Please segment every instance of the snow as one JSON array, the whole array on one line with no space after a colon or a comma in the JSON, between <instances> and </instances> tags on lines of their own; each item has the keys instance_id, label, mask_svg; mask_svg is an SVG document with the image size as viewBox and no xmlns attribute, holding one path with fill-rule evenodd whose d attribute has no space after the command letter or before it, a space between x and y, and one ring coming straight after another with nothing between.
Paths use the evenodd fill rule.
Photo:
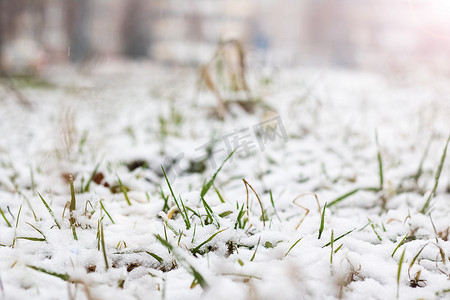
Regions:
<instances>
[{"instance_id":1,"label":"snow","mask_svg":"<svg viewBox=\"0 0 450 300\"><path fill-rule=\"evenodd\" d=\"M444 230L449 229L450 163L445 162L430 214L440 237L436 237L430 217L419 212L434 184L434 177L450 128L449 79L415 74L399 77L363 72L326 69L296 69L273 72L272 83L265 87L258 84L258 74L250 74L254 94L264 93L264 101L279 116L288 137L287 141L279 136L260 147L252 127L263 121L268 108L258 107L253 115L237 107L222 121L209 116L217 100L205 90L196 98L196 73L191 69L172 69L150 65L113 65L98 65L90 75L79 75L71 70L55 69L45 77L56 85L52 89L22 88L33 105L30 109L21 107L7 91L1 90L0 131L0 206L12 227L0 218L0 271L2 299L64 299L87 299L394 299L397 292L397 275L400 257L405 250L399 285L399 299L448 297L450 244ZM225 139L237 130L246 130L254 147L246 157L233 156L218 174L214 184L224 199L223 204L212 187L204 197L219 223L205 224L206 212L200 197L203 183L209 180L229 153ZM378 136L384 171L383 191L360 191L326 209L323 235L318 239L322 211L325 204L357 188L380 186L375 131ZM181 158L178 171L166 166L175 196L202 218L187 210L191 226L188 230L159 167L170 158ZM69 182L64 178L70 173L75 175L77 232L78 240L74 240L70 226L68 208L63 212L70 195ZM217 138L213 165L206 159L204 173L188 173L189 162L205 155L204 149L197 149ZM244 228L235 229L240 207L247 207L246 189L242 179L246 180L257 193L266 212L265 226L262 221L260 205L250 187L248 221ZM97 164L104 178L100 184L92 182L88 192L80 193ZM407 176L414 175L430 139L430 146L417 187ZM102 218L108 268L97 240L98 221ZM130 207L119 190L112 194L110 187L118 184L118 177L129 190ZM210 287L192 286L191 266L200 273ZM70 276L71 283L31 268L27 265ZM61 226L59 230L36 192L44 197ZM412 289L410 282L419 270L425 285ZM173 254L155 238L157 234L176 248ZM143 159L148 165L129 170L126 164ZM43 238L28 222L43 232L47 241L33 241L16 237ZM353 229L349 234L334 242L332 262L330 242L332 231L335 239ZM161 189L174 213L162 212L164 204ZM193 254L191 250L219 231L223 230ZM409 239L392 254L406 233L416 238ZM426 243L424 249L407 274L410 262ZM269 199L271 189L279 220ZM100 209L100 199L114 222ZM440 248L445 254L446 263L441 261ZM397 189L403 179L405 191ZM21 214L16 228L17 214L22 205ZM161 263L146 251L161 257ZM300 242L285 255L299 238ZM319 206L311 193L317 194Z\"/></svg>"}]
</instances>

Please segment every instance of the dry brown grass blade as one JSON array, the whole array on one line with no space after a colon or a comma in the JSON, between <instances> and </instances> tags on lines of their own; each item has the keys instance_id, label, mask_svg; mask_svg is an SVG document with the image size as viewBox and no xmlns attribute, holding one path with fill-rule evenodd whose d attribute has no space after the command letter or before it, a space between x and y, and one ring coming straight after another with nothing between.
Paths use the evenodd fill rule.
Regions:
<instances>
[{"instance_id":1,"label":"dry brown grass blade","mask_svg":"<svg viewBox=\"0 0 450 300\"><path fill-rule=\"evenodd\" d=\"M199 69L200 77L198 91L203 87L203 83L210 92L212 92L218 101L218 106L215 113L219 118L223 118L228 109L228 103L237 99L226 99L226 93L223 89L234 92L244 91L246 94L247 101L252 99L250 91L246 79L246 72L247 72L245 60L246 53L244 45L240 40L234 39L220 41L212 58ZM217 68L218 63L224 67L222 68Z\"/></svg>"},{"instance_id":2,"label":"dry brown grass blade","mask_svg":"<svg viewBox=\"0 0 450 300\"><path fill-rule=\"evenodd\" d=\"M249 212L249 193L248 188L249 186L254 193L260 205L262 215L263 227L265 227L265 222L264 209L261 201L258 195L252 186L244 179L242 179L246 188L247 200L247 216Z\"/></svg>"},{"instance_id":3,"label":"dry brown grass blade","mask_svg":"<svg viewBox=\"0 0 450 300\"><path fill-rule=\"evenodd\" d=\"M435 238L436 242L435 245L438 247L439 251L438 255L436 256L440 256L444 265L445 267L447 263L445 252L439 244L439 240L438 239L439 235L436 229L435 225L431 216L431 214L429 214L430 220L435 234ZM448 275L448 274L440 269L437 264L438 260L436 258L436 266L443 274Z\"/></svg>"},{"instance_id":4,"label":"dry brown grass blade","mask_svg":"<svg viewBox=\"0 0 450 300\"><path fill-rule=\"evenodd\" d=\"M321 207L318 199L317 194L313 193L305 193L296 197L292 200L293 204L305 210L306 212L304 216L302 218L299 223L296 227L296 231L298 229L310 211L311 210L303 206L298 203L298 200L306 196L312 195L315 197L318 208L318 213L321 214Z\"/></svg>"},{"instance_id":5,"label":"dry brown grass blade","mask_svg":"<svg viewBox=\"0 0 450 300\"><path fill-rule=\"evenodd\" d=\"M208 90L209 90L214 94L218 101L217 114L219 118L223 118L227 110L225 102L221 96L215 83L214 82L212 75L211 77L210 67L209 65L205 65L200 68L200 78L199 91L202 87L204 83Z\"/></svg>"},{"instance_id":6,"label":"dry brown grass blade","mask_svg":"<svg viewBox=\"0 0 450 300\"><path fill-rule=\"evenodd\" d=\"M168 215L167 216L168 219L171 219L173 215L177 212L178 212L178 209L175 207L170 210Z\"/></svg>"},{"instance_id":7,"label":"dry brown grass blade","mask_svg":"<svg viewBox=\"0 0 450 300\"><path fill-rule=\"evenodd\" d=\"M240 75L239 77L241 82L242 89L246 91L246 92L250 92L246 81L246 71L245 56L245 50L243 45L241 41L237 40L233 40L236 48L238 52L239 57Z\"/></svg>"},{"instance_id":8,"label":"dry brown grass blade","mask_svg":"<svg viewBox=\"0 0 450 300\"><path fill-rule=\"evenodd\" d=\"M310 210L308 208L304 207L301 205L294 203L294 204L303 209L307 212L305 214L298 224L295 229L297 230L300 226L308 214L309 214Z\"/></svg>"},{"instance_id":9,"label":"dry brown grass blade","mask_svg":"<svg viewBox=\"0 0 450 300\"><path fill-rule=\"evenodd\" d=\"M299 195L292 200L292 202L296 205L298 205L297 201L302 198L306 196L310 196L310 195L315 197L316 202L318 209L318 213L321 214L322 210L321 206L319 202L317 194L312 192L310 193L304 193Z\"/></svg>"}]
</instances>

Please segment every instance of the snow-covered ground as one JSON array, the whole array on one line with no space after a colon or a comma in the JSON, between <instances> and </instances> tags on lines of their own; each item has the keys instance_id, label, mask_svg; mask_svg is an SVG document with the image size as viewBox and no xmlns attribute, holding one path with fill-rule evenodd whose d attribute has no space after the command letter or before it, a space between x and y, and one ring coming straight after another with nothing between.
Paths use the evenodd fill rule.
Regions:
<instances>
[{"instance_id":1,"label":"snow-covered ground","mask_svg":"<svg viewBox=\"0 0 450 300\"><path fill-rule=\"evenodd\" d=\"M450 243L448 239L450 223L450 162L443 163L438 186L429 208L421 212L432 190L450 129L450 83L445 78L429 75L383 76L369 73L319 69L252 71L252 93L262 99L249 114L235 103L223 121L210 116L217 101L208 91L196 92L196 73L192 70L163 68L144 64L124 66L110 64L95 67L93 74L83 76L57 68L45 76L51 84L20 86L33 105L28 108L21 106L7 90L0 90L0 209L0 299L382 299L447 299L450 295ZM70 207L71 196L69 174L73 174L76 203L71 226ZM214 173L237 145L237 150L226 162L211 184ZM54 214L53 219L40 197L40 193ZM165 168L170 188L160 166ZM380 161L383 180L380 188Z\"/></svg>"}]
</instances>

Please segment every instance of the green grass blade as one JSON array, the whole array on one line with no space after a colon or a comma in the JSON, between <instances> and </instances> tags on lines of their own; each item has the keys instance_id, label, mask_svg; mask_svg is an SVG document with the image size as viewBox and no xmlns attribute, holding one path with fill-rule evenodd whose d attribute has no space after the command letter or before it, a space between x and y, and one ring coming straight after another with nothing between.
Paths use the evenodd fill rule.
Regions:
<instances>
[{"instance_id":1,"label":"green grass blade","mask_svg":"<svg viewBox=\"0 0 450 300\"><path fill-rule=\"evenodd\" d=\"M100 222L102 221L103 217L102 215L102 218L98 220L98 225L96 234L97 244L97 250L99 251L101 250L100 239L101 239L100 234Z\"/></svg>"},{"instance_id":2,"label":"green grass blade","mask_svg":"<svg viewBox=\"0 0 450 300\"><path fill-rule=\"evenodd\" d=\"M261 238L259 238L258 241L257 246L256 244L255 250L250 260L252 263L256 255L260 242Z\"/></svg>"},{"instance_id":3,"label":"green grass blade","mask_svg":"<svg viewBox=\"0 0 450 300\"><path fill-rule=\"evenodd\" d=\"M377 192L379 191L379 187L365 187L361 188L357 188L337 198L329 203L328 203L327 207L330 207L338 203L352 195L360 191L368 191Z\"/></svg>"},{"instance_id":4,"label":"green grass blade","mask_svg":"<svg viewBox=\"0 0 450 300\"><path fill-rule=\"evenodd\" d=\"M328 246L333 242L333 243L338 240L346 236L355 230L356 228L353 229L343 234L337 238L335 239L333 239L333 241L328 243L321 247L324 248Z\"/></svg>"},{"instance_id":5,"label":"green grass blade","mask_svg":"<svg viewBox=\"0 0 450 300\"><path fill-rule=\"evenodd\" d=\"M185 206L188 212L189 210L190 212L201 220L201 216L199 212L194 211L193 209L188 206ZM195 224L194 225L195 227Z\"/></svg>"},{"instance_id":6,"label":"green grass blade","mask_svg":"<svg viewBox=\"0 0 450 300\"><path fill-rule=\"evenodd\" d=\"M185 223L186 229L189 229L190 227L190 222L187 215L186 210L186 208L182 209L178 202L176 197L174 193L171 185L168 179L167 175L163 166L161 165L162 170L166 181L172 196L179 211Z\"/></svg>"},{"instance_id":7,"label":"green grass blade","mask_svg":"<svg viewBox=\"0 0 450 300\"><path fill-rule=\"evenodd\" d=\"M202 275L192 266L190 266L190 271L191 273L203 289L207 289L208 288L208 284L207 283L204 279Z\"/></svg>"},{"instance_id":8,"label":"green grass blade","mask_svg":"<svg viewBox=\"0 0 450 300\"><path fill-rule=\"evenodd\" d=\"M214 186L215 187L213 187L216 193L219 198L219 199L221 202L222 203L226 203L219 190Z\"/></svg>"},{"instance_id":9,"label":"green grass blade","mask_svg":"<svg viewBox=\"0 0 450 300\"><path fill-rule=\"evenodd\" d=\"M301 241L303 237L301 238L299 238L289 249L286 253L285 256L286 257L295 246Z\"/></svg>"},{"instance_id":10,"label":"green grass blade","mask_svg":"<svg viewBox=\"0 0 450 300\"><path fill-rule=\"evenodd\" d=\"M441 158L438 168L435 175L435 182L431 192L420 212L423 214L427 212L430 205L432 199L435 195L436 190L438 186L442 170L445 160L448 147L450 140L450 135L449 135L442 155Z\"/></svg>"},{"instance_id":11,"label":"green grass blade","mask_svg":"<svg viewBox=\"0 0 450 300\"><path fill-rule=\"evenodd\" d=\"M8 227L12 227L12 226L4 214L3 210L0 208L0 212L6 223L7 223Z\"/></svg>"},{"instance_id":12,"label":"green grass blade","mask_svg":"<svg viewBox=\"0 0 450 300\"><path fill-rule=\"evenodd\" d=\"M236 152L237 148L236 149L232 151L222 163L220 166L209 181L205 184L203 185L200 196L203 197L204 197L210 188L213 184L217 175L221 170L225 163L230 159L232 155Z\"/></svg>"},{"instance_id":13,"label":"green grass blade","mask_svg":"<svg viewBox=\"0 0 450 300\"><path fill-rule=\"evenodd\" d=\"M74 180L72 175L69 175L70 189L71 197L70 206L69 208L71 212L76 210L76 202L75 193L74 184Z\"/></svg>"},{"instance_id":14,"label":"green grass blade","mask_svg":"<svg viewBox=\"0 0 450 300\"><path fill-rule=\"evenodd\" d=\"M426 147L422 156L416 173L413 177L416 182L418 181L420 177L423 173L423 165L425 161L426 157L427 158L430 147L432 140L432 138L430 138L429 142L428 142Z\"/></svg>"},{"instance_id":15,"label":"green grass blade","mask_svg":"<svg viewBox=\"0 0 450 300\"><path fill-rule=\"evenodd\" d=\"M162 239L159 235L155 235L155 236L160 243L164 246L170 251L172 252L174 250L172 245L167 241L167 236L166 239Z\"/></svg>"},{"instance_id":16,"label":"green grass blade","mask_svg":"<svg viewBox=\"0 0 450 300\"><path fill-rule=\"evenodd\" d=\"M331 248L330 255L330 263L331 265L333 261L333 257L334 241L335 241L334 238L334 230L332 230L331 233L330 248Z\"/></svg>"},{"instance_id":17,"label":"green grass blade","mask_svg":"<svg viewBox=\"0 0 450 300\"><path fill-rule=\"evenodd\" d=\"M407 237L408 237L409 233L407 233L404 237L398 244L391 255L392 258L396 252L401 245L403 244Z\"/></svg>"},{"instance_id":18,"label":"green grass blade","mask_svg":"<svg viewBox=\"0 0 450 300\"><path fill-rule=\"evenodd\" d=\"M319 230L318 239L320 239L323 231L324 229L324 224L325 212L327 205L327 203L324 204L326 205L324 205L321 217L321 221Z\"/></svg>"},{"instance_id":19,"label":"green grass blade","mask_svg":"<svg viewBox=\"0 0 450 300\"><path fill-rule=\"evenodd\" d=\"M226 211L221 213L220 212L219 217L223 218L233 213L232 211Z\"/></svg>"},{"instance_id":20,"label":"green grass blade","mask_svg":"<svg viewBox=\"0 0 450 300\"><path fill-rule=\"evenodd\" d=\"M203 197L201 197L202 203L208 216L211 220L211 222L213 222L215 221L217 229L218 228L220 228L220 223L218 219L213 211L209 205Z\"/></svg>"},{"instance_id":21,"label":"green grass blade","mask_svg":"<svg viewBox=\"0 0 450 300\"><path fill-rule=\"evenodd\" d=\"M25 223L29 225L43 236L44 241L46 241L46 237L41 230L40 230L36 227L30 223L27 222Z\"/></svg>"},{"instance_id":22,"label":"green grass blade","mask_svg":"<svg viewBox=\"0 0 450 300\"><path fill-rule=\"evenodd\" d=\"M99 166L100 168L101 162L99 162L95 167L88 180L86 183L86 184L83 190L81 191L84 192L88 192L89 190L90 185L93 180L94 177L97 173Z\"/></svg>"},{"instance_id":23,"label":"green grass blade","mask_svg":"<svg viewBox=\"0 0 450 300\"><path fill-rule=\"evenodd\" d=\"M164 262L163 261L163 259L154 253L147 251L145 251L145 252L154 258L160 263Z\"/></svg>"},{"instance_id":24,"label":"green grass blade","mask_svg":"<svg viewBox=\"0 0 450 300\"><path fill-rule=\"evenodd\" d=\"M16 237L16 239L21 239L33 241L38 241L43 242L41 241L45 241L47 240L43 238L27 237Z\"/></svg>"},{"instance_id":25,"label":"green grass blade","mask_svg":"<svg viewBox=\"0 0 450 300\"><path fill-rule=\"evenodd\" d=\"M13 248L15 247L16 239L17 228L18 226L20 216L22 207L22 205L20 205L18 213L16 218L15 229L13 242L11 246Z\"/></svg>"},{"instance_id":26,"label":"green grass blade","mask_svg":"<svg viewBox=\"0 0 450 300\"><path fill-rule=\"evenodd\" d=\"M408 270L408 273L409 271L412 267L419 256L424 249L428 244L428 243L424 245L413 258L410 263Z\"/></svg>"},{"instance_id":27,"label":"green grass blade","mask_svg":"<svg viewBox=\"0 0 450 300\"><path fill-rule=\"evenodd\" d=\"M37 271L53 276L57 277L65 281L71 281L71 279L69 275L64 273L58 273L44 269L44 268L37 267L32 265L28 265L26 266Z\"/></svg>"},{"instance_id":28,"label":"green grass blade","mask_svg":"<svg viewBox=\"0 0 450 300\"><path fill-rule=\"evenodd\" d=\"M197 253L202 246L209 242L216 236L220 233L229 228L224 228L226 229L223 229L217 232L212 235L206 240L193 249L191 251L192 255L193 254Z\"/></svg>"},{"instance_id":29,"label":"green grass blade","mask_svg":"<svg viewBox=\"0 0 450 300\"><path fill-rule=\"evenodd\" d=\"M20 216L22 207L22 205L20 205L18 213L16 220L15 228L16 227L17 229L18 225Z\"/></svg>"},{"instance_id":30,"label":"green grass blade","mask_svg":"<svg viewBox=\"0 0 450 300\"><path fill-rule=\"evenodd\" d=\"M184 204L183 199L182 201L181 195L179 195L179 199L182 207L183 209L184 210L180 213L183 215L184 213L184 218L186 225L186 229L190 229L191 226L189 218L186 207Z\"/></svg>"},{"instance_id":31,"label":"green grass blade","mask_svg":"<svg viewBox=\"0 0 450 300\"><path fill-rule=\"evenodd\" d=\"M373 231L377 237L380 242L382 241L382 239L376 230L374 225L372 221L368 218L368 220Z\"/></svg>"},{"instance_id":32,"label":"green grass blade","mask_svg":"<svg viewBox=\"0 0 450 300\"><path fill-rule=\"evenodd\" d=\"M327 206L330 207L340 202L346 198L360 191L361 189L359 188L357 188L341 196L330 202Z\"/></svg>"},{"instance_id":33,"label":"green grass blade","mask_svg":"<svg viewBox=\"0 0 450 300\"><path fill-rule=\"evenodd\" d=\"M179 236L179 232L177 232L171 224L165 220L164 221L165 226L171 230L174 234L175 236ZM166 239L167 241L167 237L166 235Z\"/></svg>"},{"instance_id":34,"label":"green grass blade","mask_svg":"<svg viewBox=\"0 0 450 300\"><path fill-rule=\"evenodd\" d=\"M116 174L118 181L120 187L126 201L129 206L131 206L132 205L129 198L127 193L127 189L123 184L118 175Z\"/></svg>"},{"instance_id":35,"label":"green grass blade","mask_svg":"<svg viewBox=\"0 0 450 300\"><path fill-rule=\"evenodd\" d=\"M115 224L115 223L110 215L103 204L101 200L99 201L102 209L106 214L113 224Z\"/></svg>"},{"instance_id":36,"label":"green grass blade","mask_svg":"<svg viewBox=\"0 0 450 300\"><path fill-rule=\"evenodd\" d=\"M342 244L335 250L334 251L335 254L342 248L343 244Z\"/></svg>"},{"instance_id":37,"label":"green grass blade","mask_svg":"<svg viewBox=\"0 0 450 300\"><path fill-rule=\"evenodd\" d=\"M70 214L70 219L69 219L72 230L72 232L74 240L78 240L76 232L75 224L76 222L74 215L74 212L76 208L76 204L75 191L74 187L73 176L71 175L69 175L70 191L71 195L71 199L69 208Z\"/></svg>"},{"instance_id":38,"label":"green grass blade","mask_svg":"<svg viewBox=\"0 0 450 300\"><path fill-rule=\"evenodd\" d=\"M242 205L238 213L238 215L235 224L235 229L239 228L242 229L244 228L246 223L244 219L244 221L241 221L245 214L244 208L244 204L242 204Z\"/></svg>"},{"instance_id":39,"label":"green grass blade","mask_svg":"<svg viewBox=\"0 0 450 300\"><path fill-rule=\"evenodd\" d=\"M76 231L75 225L72 225L71 228L72 228L72 232L74 240L78 240L77 234Z\"/></svg>"},{"instance_id":40,"label":"green grass blade","mask_svg":"<svg viewBox=\"0 0 450 300\"><path fill-rule=\"evenodd\" d=\"M54 214L52 210L45 200L44 199L38 191L37 193L39 196L44 205L53 219L56 225L60 230L61 228L61 227Z\"/></svg>"},{"instance_id":41,"label":"green grass blade","mask_svg":"<svg viewBox=\"0 0 450 300\"><path fill-rule=\"evenodd\" d=\"M104 259L105 265L105 269L108 270L109 266L107 258L106 250L105 245L104 235L103 222L100 222L100 238L102 251Z\"/></svg>"},{"instance_id":42,"label":"green grass blade","mask_svg":"<svg viewBox=\"0 0 450 300\"><path fill-rule=\"evenodd\" d=\"M280 223L282 222L281 219L278 214L275 206L273 197L272 192L272 190L269 191L271 204L274 210L274 212L276 216L280 222Z\"/></svg>"},{"instance_id":43,"label":"green grass blade","mask_svg":"<svg viewBox=\"0 0 450 300\"><path fill-rule=\"evenodd\" d=\"M450 288L448 289L444 289L439 291L435 293L437 295L435 296L439 296L446 293L450 293Z\"/></svg>"},{"instance_id":44,"label":"green grass blade","mask_svg":"<svg viewBox=\"0 0 450 300\"><path fill-rule=\"evenodd\" d=\"M400 281L402 265L406 249L406 248L404 249L399 261L397 275L397 292L396 297L399 298Z\"/></svg>"},{"instance_id":45,"label":"green grass blade","mask_svg":"<svg viewBox=\"0 0 450 300\"><path fill-rule=\"evenodd\" d=\"M375 137L377 149L377 156L379 172L379 190L381 191L383 188L384 184L383 165L382 159L381 152L378 139L378 134L376 130L375 135Z\"/></svg>"},{"instance_id":46,"label":"green grass blade","mask_svg":"<svg viewBox=\"0 0 450 300\"><path fill-rule=\"evenodd\" d=\"M33 193L34 196L36 193L36 183L34 177L34 173L32 168L30 165L30 175L31 185L31 189Z\"/></svg>"},{"instance_id":47,"label":"green grass blade","mask_svg":"<svg viewBox=\"0 0 450 300\"><path fill-rule=\"evenodd\" d=\"M164 204L162 210L163 212L167 213L167 212L170 208L168 204L168 202L169 196L165 196L161 185L160 186L160 193L162 198L164 202Z\"/></svg>"}]
</instances>

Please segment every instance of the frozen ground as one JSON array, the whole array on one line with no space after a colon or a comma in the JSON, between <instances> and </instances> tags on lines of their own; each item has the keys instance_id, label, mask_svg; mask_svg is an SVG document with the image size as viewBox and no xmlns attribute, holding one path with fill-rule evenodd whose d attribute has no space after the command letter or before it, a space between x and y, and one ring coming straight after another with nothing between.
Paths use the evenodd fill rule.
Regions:
<instances>
[{"instance_id":1,"label":"frozen ground","mask_svg":"<svg viewBox=\"0 0 450 300\"><path fill-rule=\"evenodd\" d=\"M235 104L223 122L209 115L216 99L204 90L198 97L195 89L196 75L190 70L169 70L144 65L128 66L95 66L94 73L86 76L54 70L47 75L49 83L23 81L20 86L32 103L30 108L21 107L7 91L0 90L0 207L4 215L0 217L0 294L2 299L373 299L409 299L447 299L450 295L450 244L448 240L450 223L450 165L448 160L443 164L438 187L424 215L421 211L432 189L450 128L450 83L440 77L404 75L388 76L331 70L293 70L289 71L253 72L253 92L264 100L249 114ZM77 241L71 227L69 174L73 174L76 204L72 219ZM239 143L241 147L225 164L208 191L206 185L222 162ZM162 173L161 165L165 166L177 204ZM40 198L38 191L54 213L54 220ZM210 157L206 159L207 145L215 140ZM380 189L380 160L382 164L383 183ZM334 201L354 190L350 196Z\"/></svg>"}]
</instances>

